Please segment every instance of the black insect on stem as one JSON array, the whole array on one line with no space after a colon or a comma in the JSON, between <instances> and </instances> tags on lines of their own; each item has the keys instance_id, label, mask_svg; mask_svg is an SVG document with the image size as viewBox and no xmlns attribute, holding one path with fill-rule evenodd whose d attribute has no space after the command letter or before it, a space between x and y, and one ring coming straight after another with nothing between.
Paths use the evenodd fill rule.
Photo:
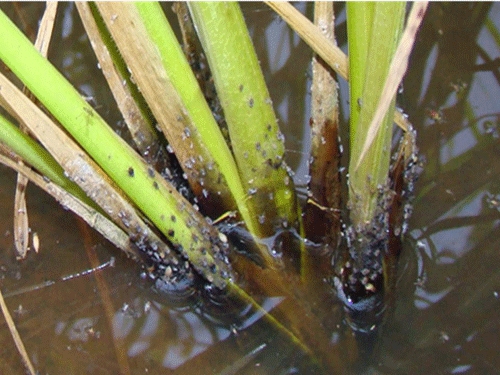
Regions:
<instances>
[{"instance_id":1,"label":"black insect on stem","mask_svg":"<svg viewBox=\"0 0 500 375\"><path fill-rule=\"evenodd\" d=\"M87 114L89 117L93 117L94 115L93 111L89 108L87 107L83 107L83 109Z\"/></svg>"}]
</instances>

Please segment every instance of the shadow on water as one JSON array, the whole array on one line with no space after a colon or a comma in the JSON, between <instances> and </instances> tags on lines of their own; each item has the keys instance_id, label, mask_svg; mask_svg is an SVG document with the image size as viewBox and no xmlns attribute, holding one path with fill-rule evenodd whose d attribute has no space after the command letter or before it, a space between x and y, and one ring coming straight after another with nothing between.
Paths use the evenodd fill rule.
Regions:
<instances>
[{"instance_id":1,"label":"shadow on water","mask_svg":"<svg viewBox=\"0 0 500 375\"><path fill-rule=\"evenodd\" d=\"M375 359L365 374L415 374L498 373L500 360L494 345L500 340L500 240L498 235L500 223L500 83L500 4L448 4L432 3L419 38L399 100L416 128L424 169L416 188L414 209L400 262L395 309L377 340ZM150 282L141 278L139 267L94 234L85 235L76 218L56 205L53 200L32 186L27 189L31 229L38 233L41 241L40 252L19 263L13 258L12 213L15 175L3 166L0 170L0 286L31 358L40 373L59 374L115 374L121 371L116 350L124 351L131 373L172 373L275 374L318 373L317 367L305 356L298 356L294 347L247 306L219 304L195 293L188 300L168 301L153 291ZM262 4L242 4L243 10L253 36L286 140L288 162L296 172L294 177L300 190L307 180L309 96L309 52L298 38ZM91 97L99 112L111 123L120 123L72 4L61 4L52 59L85 96ZM335 296L331 293L312 308L324 319L332 345L340 345L346 360L355 355L340 332L343 324ZM24 373L21 363L4 321L0 319L0 373ZM36 25L44 6L37 3L17 6L24 18L22 23L12 5L0 5L20 25ZM73 277L93 267L86 256L86 247L94 250L101 265L115 258L114 266L104 266L99 272L109 289L110 301L105 302L95 273ZM267 310L286 302L280 295L260 297ZM339 29L338 43L345 48L345 34ZM338 21L346 18L340 5ZM345 108L347 95L344 91L341 106ZM311 12L310 6L299 5L303 11Z\"/></svg>"}]
</instances>

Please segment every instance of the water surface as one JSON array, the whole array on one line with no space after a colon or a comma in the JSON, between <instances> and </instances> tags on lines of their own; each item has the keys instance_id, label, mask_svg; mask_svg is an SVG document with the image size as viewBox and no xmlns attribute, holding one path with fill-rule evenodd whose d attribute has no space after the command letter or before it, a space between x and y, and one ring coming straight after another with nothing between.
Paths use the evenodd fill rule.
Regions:
<instances>
[{"instance_id":1,"label":"water surface","mask_svg":"<svg viewBox=\"0 0 500 375\"><path fill-rule=\"evenodd\" d=\"M414 208L400 264L395 311L378 340L376 359L367 372L385 374L492 374L500 372L500 359L495 348L500 339L500 239L500 180L500 117L499 52L500 4L448 4L432 3L421 33L399 99L416 128L424 170L416 186ZM13 249L12 218L15 174L5 168L0 167L0 286L32 361L41 374L114 374L128 370L132 373L175 373L278 374L311 373L319 371L308 358L296 355L297 349L247 306L236 306L230 312L216 308L202 298L176 303L163 300L141 276L139 267L61 208L49 197L31 185L27 191L31 227L41 239L40 253L31 255L23 262L16 262ZM296 172L295 180L300 190L307 179L310 53L301 41L262 4L242 4L287 142L287 161ZM112 124L119 123L120 119L95 61L72 4L61 4L51 59L85 96L91 97L99 112ZM330 293L319 306L333 347L339 347L347 357L354 356L351 344L341 336L343 323L334 294ZM5 323L0 320L0 373L23 373L22 365ZM42 3L16 5L2 4L1 8L19 24L28 25L28 35L33 32L43 9ZM105 267L98 273L72 277L93 267L86 253L94 250L100 265L115 258L114 267ZM345 50L344 6L338 5L338 42ZM287 303L278 295L260 297L267 309ZM344 130L347 122L345 85L341 83ZM311 13L311 4L297 4L301 10Z\"/></svg>"}]
</instances>

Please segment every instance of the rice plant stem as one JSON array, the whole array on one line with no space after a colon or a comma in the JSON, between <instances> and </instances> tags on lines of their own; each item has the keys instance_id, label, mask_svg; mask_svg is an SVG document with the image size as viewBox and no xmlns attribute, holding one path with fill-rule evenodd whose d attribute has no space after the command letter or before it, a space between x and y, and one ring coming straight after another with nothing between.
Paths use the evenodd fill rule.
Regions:
<instances>
[{"instance_id":1,"label":"rice plant stem","mask_svg":"<svg viewBox=\"0 0 500 375\"><path fill-rule=\"evenodd\" d=\"M0 28L3 36L0 40L0 59L5 63L91 156L156 226L208 281L212 282L218 287L225 287L230 276L229 269L220 253L221 240L217 233L198 212L193 209L191 204L139 157L125 141L118 137L99 115L52 65L36 51L31 43L17 28L4 13L0 11Z\"/></svg>"},{"instance_id":2,"label":"rice plant stem","mask_svg":"<svg viewBox=\"0 0 500 375\"><path fill-rule=\"evenodd\" d=\"M273 234L273 216L277 214L279 220L292 224L297 218L297 204L292 181L284 167L284 138L279 129L267 88L242 13L237 3L193 3L188 5L199 36L209 62L219 98L223 108L240 177L247 193L248 204L252 206L253 214L261 216L260 232L266 235Z\"/></svg>"},{"instance_id":3,"label":"rice plant stem","mask_svg":"<svg viewBox=\"0 0 500 375\"><path fill-rule=\"evenodd\" d=\"M353 2L348 4L348 10L349 14L348 23L372 23L369 28L348 26L351 32L348 36L350 55L350 87L352 91L350 104L351 112L359 114L351 117L350 126L351 143L349 169L349 196L351 220L355 226L364 226L372 220L377 206L380 193L387 185L390 157L395 101L392 96L390 111L385 113L382 125L365 157L364 162L356 168L364 144L367 137L370 124L376 112L383 86L387 78L392 59L401 35L404 18L405 2L377 3ZM368 43L361 43L355 42L358 38L367 39Z\"/></svg>"}]
</instances>

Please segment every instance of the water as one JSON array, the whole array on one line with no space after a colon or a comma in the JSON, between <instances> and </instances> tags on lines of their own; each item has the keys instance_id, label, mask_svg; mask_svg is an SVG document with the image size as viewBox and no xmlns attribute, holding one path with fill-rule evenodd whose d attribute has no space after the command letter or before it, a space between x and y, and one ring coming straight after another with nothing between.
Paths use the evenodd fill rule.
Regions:
<instances>
[{"instance_id":1,"label":"water","mask_svg":"<svg viewBox=\"0 0 500 375\"><path fill-rule=\"evenodd\" d=\"M399 267L396 307L378 341L375 361L367 372L385 374L492 374L500 372L500 360L494 345L500 340L500 271L499 267L500 183L499 141L500 105L499 67L494 61L499 55L498 35L490 31L500 27L500 6L496 4L434 4L430 8L399 99L417 130L424 170L417 184L414 210ZM31 254L23 263L14 260L12 229L12 203L14 192L14 174L2 167L0 171L0 286L31 359L41 374L73 374L160 373L292 374L297 373L320 373L308 357L296 355L297 349L247 305L220 305L197 294L187 301L168 301L153 291L150 284L140 276L140 268L54 203L52 199L31 185L27 188L31 229L39 234L40 254ZM296 172L294 178L299 186L307 180L309 95L306 90L309 80L309 52L264 5L244 4L243 9L252 33L286 140L287 161ZM115 108L81 30L74 7L70 4L61 4L55 42L62 47L51 50L51 57L83 94L93 98L99 112L111 123L119 122ZM344 361L356 361L352 341L342 335L342 319L334 294L319 295L309 299L311 307L324 321L316 330L325 329L334 352L341 349ZM0 373L23 373L22 365L5 323L0 319ZM297 308L293 300L285 300L279 295L266 295L258 301L268 308L286 312ZM91 274L62 281L65 276L81 273L97 265L89 262L93 249L99 265L116 258L115 265ZM35 25L44 5L32 3L20 6L27 24ZM341 85L342 107L346 107L345 85ZM8 15L14 17L13 7L2 4ZM339 31L339 44L345 48L344 35ZM343 20L341 5L338 20Z\"/></svg>"}]
</instances>

